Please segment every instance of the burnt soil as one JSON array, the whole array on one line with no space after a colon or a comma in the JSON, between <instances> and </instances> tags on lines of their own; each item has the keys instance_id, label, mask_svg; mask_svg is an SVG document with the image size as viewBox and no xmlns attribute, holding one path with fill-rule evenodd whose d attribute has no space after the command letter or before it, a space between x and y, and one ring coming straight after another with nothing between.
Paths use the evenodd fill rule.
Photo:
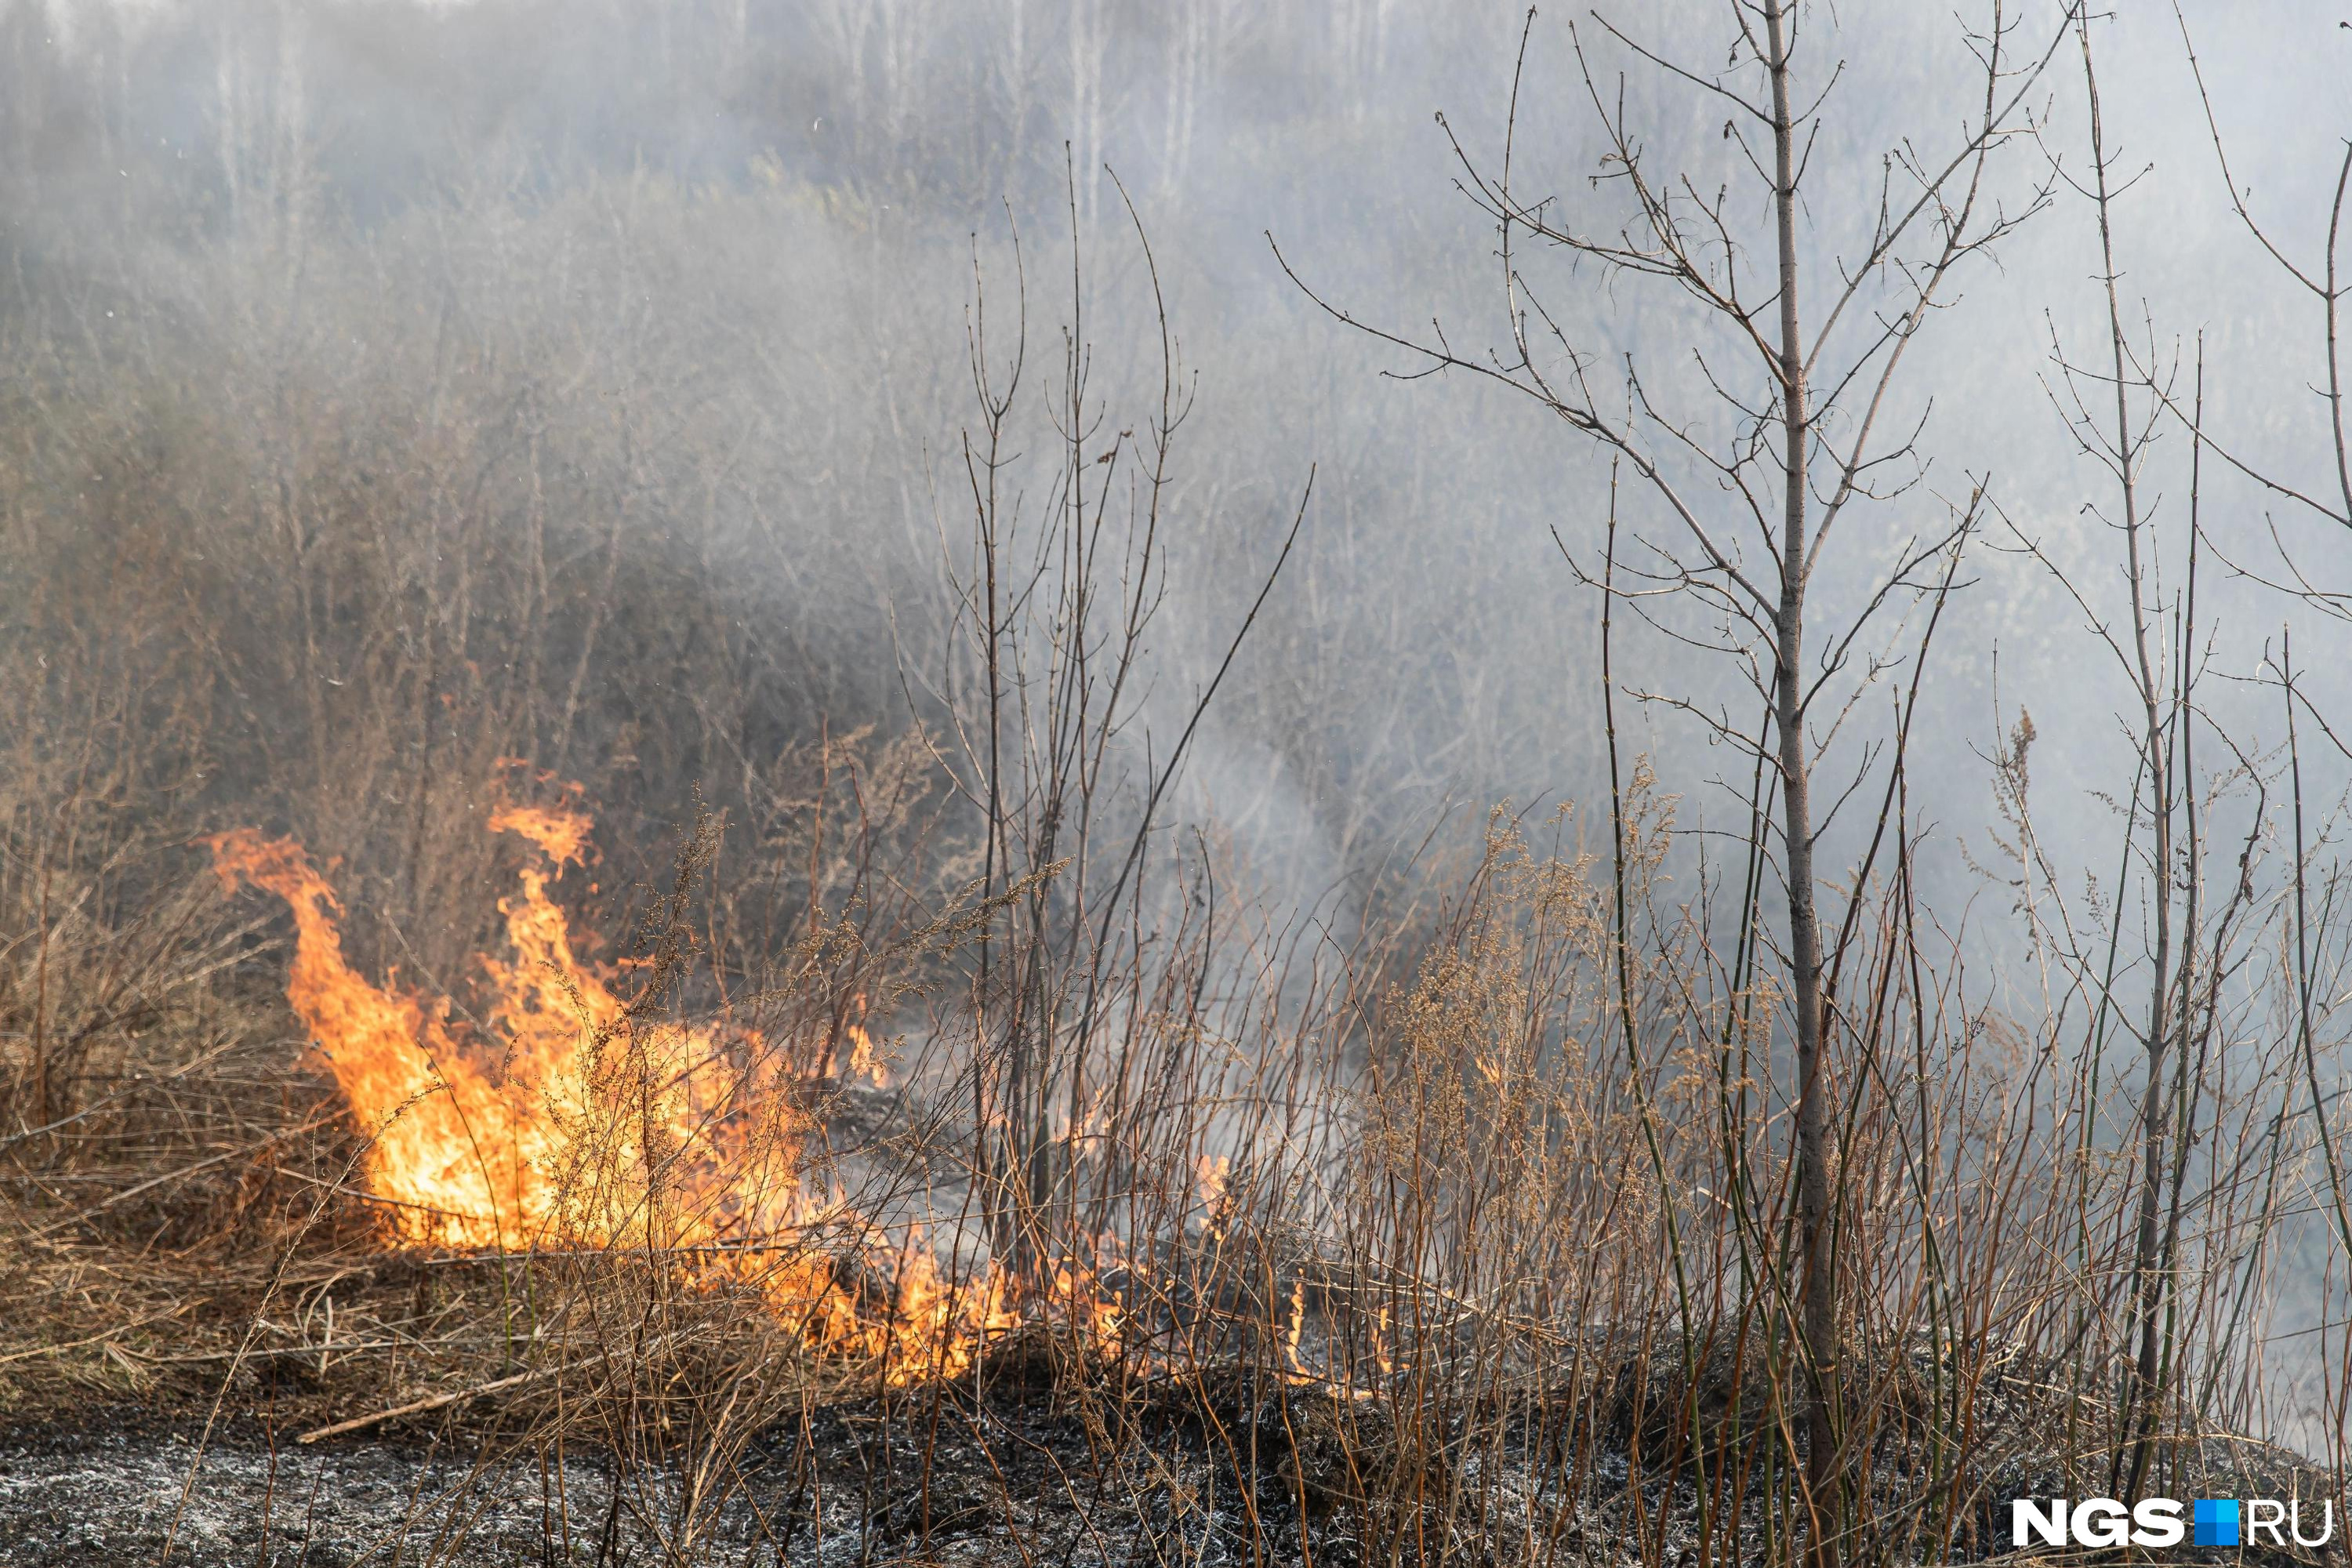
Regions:
<instances>
[{"instance_id":1,"label":"burnt soil","mask_svg":"<svg viewBox=\"0 0 2352 1568\"><path fill-rule=\"evenodd\" d=\"M719 1502L693 1508L688 1455L555 1453L501 1438L495 1413L463 1423L421 1418L306 1447L249 1413L204 1423L137 1406L106 1405L0 1432L0 1565L13 1568L320 1568L566 1564L845 1568L851 1564L1192 1565L1361 1564L1434 1560L1441 1541L1363 1540L1381 1531L1348 1500L1354 1477L1318 1394L1238 1373L1176 1390L1143 1388L1093 1401L1013 1380L976 1402L966 1390L806 1403L735 1452ZM1451 1472L1485 1540L1453 1542L1458 1561L1576 1563L1697 1563L1690 1489L1653 1476L1633 1482L1619 1443L1594 1448L1576 1502L1561 1507L1556 1466L1531 1451ZM2315 1476L2284 1451L2225 1440L2167 1479L2227 1495L2311 1495ZM1946 1561L2038 1561L2009 1551L2007 1495L2048 1495L2063 1481L2021 1456L2007 1466ZM2340 1555L2178 1550L2167 1562L2340 1563ZM1760 1560L1765 1544L1746 1521L1738 1561Z\"/></svg>"},{"instance_id":2,"label":"burnt soil","mask_svg":"<svg viewBox=\"0 0 2352 1568\"><path fill-rule=\"evenodd\" d=\"M289 1434L243 1415L214 1426L119 1406L0 1433L0 1563L8 1568L355 1568L359 1564L656 1563L687 1532L683 1463L643 1460L625 1467L594 1453L499 1457L498 1436L479 1428L435 1434L425 1426L298 1445ZM1099 1413L1012 1390L975 1405L921 1394L811 1406L751 1440L734 1464L730 1497L695 1520L693 1562L712 1563L1219 1563L1299 1560L1297 1468L1278 1462L1272 1435L1130 1406L1129 1441L1113 1441ZM1309 1528L1318 1562L1359 1558L1355 1545L1328 1521ZM1264 1436L1257 1485L1244 1487L1226 1453Z\"/></svg>"}]
</instances>

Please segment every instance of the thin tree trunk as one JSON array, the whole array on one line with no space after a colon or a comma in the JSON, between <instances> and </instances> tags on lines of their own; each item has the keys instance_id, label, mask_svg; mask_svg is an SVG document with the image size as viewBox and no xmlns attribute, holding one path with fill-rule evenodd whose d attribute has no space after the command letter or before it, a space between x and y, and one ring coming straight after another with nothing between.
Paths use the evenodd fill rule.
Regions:
<instances>
[{"instance_id":1,"label":"thin tree trunk","mask_svg":"<svg viewBox=\"0 0 2352 1568\"><path fill-rule=\"evenodd\" d=\"M1812 1554L1817 1563L1832 1562L1837 1515L1835 1405L1838 1352L1836 1260L1832 1247L1825 1134L1820 936L1815 906L1809 767L1804 734L1801 675L1806 577L1808 412L1798 292L1796 153L1790 90L1788 21L1784 0L1768 0L1765 6L1773 115L1785 496L1773 702L1781 783L1799 1085L1795 1130L1802 1331L1812 1375L1805 1416L1809 1476L1816 1521Z\"/></svg>"},{"instance_id":2,"label":"thin tree trunk","mask_svg":"<svg viewBox=\"0 0 2352 1568\"><path fill-rule=\"evenodd\" d=\"M2146 1043L2147 1072L2141 1105L2142 1171L2133 1258L2133 1306L2137 1350L2126 1409L2143 1417L2158 1396L2158 1331L2166 1284L2159 1252L2165 1152L2170 1133L2169 1096L2165 1080L2165 1057L2170 1027L2174 776L2170 769L2158 678L2150 647L2134 441L2128 401L2128 366L2117 293L2100 103L2086 18L2077 16L2076 27L2084 58L2104 284L2110 328L2116 426L2115 455L2123 506L2134 649L2141 703L2146 771L2151 794L2154 946ZM2136 1480L2142 1461L2136 1456L2131 1471Z\"/></svg>"}]
</instances>

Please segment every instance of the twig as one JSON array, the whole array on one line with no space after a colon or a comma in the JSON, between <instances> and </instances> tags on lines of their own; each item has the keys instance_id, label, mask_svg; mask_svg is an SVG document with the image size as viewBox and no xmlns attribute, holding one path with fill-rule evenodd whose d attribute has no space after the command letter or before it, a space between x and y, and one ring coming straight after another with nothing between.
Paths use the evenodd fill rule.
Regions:
<instances>
[{"instance_id":1,"label":"twig","mask_svg":"<svg viewBox=\"0 0 2352 1568\"><path fill-rule=\"evenodd\" d=\"M0 1366L46 1355L56 1354L112 1340L117 1336L145 1325L177 1316L185 1308L176 1307L168 1311L154 1314L80 1340L52 1345L38 1346L0 1355Z\"/></svg>"},{"instance_id":2,"label":"twig","mask_svg":"<svg viewBox=\"0 0 2352 1568\"><path fill-rule=\"evenodd\" d=\"M300 1434L296 1441L306 1446L331 1437L367 1428L394 1418L423 1413L542 1380L561 1368L551 1366L511 1375L461 1390L447 1392L359 1417L355 1417Z\"/></svg>"}]
</instances>

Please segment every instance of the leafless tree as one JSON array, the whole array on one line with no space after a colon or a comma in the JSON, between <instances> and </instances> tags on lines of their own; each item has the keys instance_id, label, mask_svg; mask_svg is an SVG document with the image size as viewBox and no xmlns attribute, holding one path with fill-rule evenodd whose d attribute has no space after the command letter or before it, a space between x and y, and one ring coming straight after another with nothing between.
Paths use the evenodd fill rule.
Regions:
<instances>
[{"instance_id":1,"label":"leafless tree","mask_svg":"<svg viewBox=\"0 0 2352 1568\"><path fill-rule=\"evenodd\" d=\"M1646 692L1758 758L1778 786L1777 858L1785 897L1780 954L1791 1008L1800 1346L1811 1389L1803 1418L1818 1552L1831 1552L1842 1456L1839 1277L1832 1184L1838 1161L1825 1062L1836 1022L1835 953L1824 950L1817 852L1826 827L1883 749L1865 742L1853 781L1824 807L1815 785L1858 697L1901 658L1882 622L1897 607L1942 592L1930 564L1957 550L1979 516L1981 482L1945 500L1946 521L1889 542L1864 537L1848 510L1905 498L1927 475L1918 422L1895 435L1897 373L1915 337L1951 299L1958 272L2045 205L2046 184L2007 202L1992 173L1993 157L2032 124L2028 100L2067 31L2021 40L2021 19L1998 0L1966 39L1980 78L1959 136L1932 155L1906 138L1890 145L1880 188L1820 258L1804 230L1846 209L1805 186L1806 162L1840 76L1834 61L1809 72L1800 63L1801 10L1787 0L1730 0L1727 61L1720 70L1671 58L1604 15L1568 32L1583 94L1604 148L1591 187L1613 193L1617 210L1605 216L1532 178L1517 138L1534 13L1523 33L1496 157L1475 155L1446 126L1463 191L1495 226L1506 328L1498 347L1461 349L1439 322L1425 334L1388 329L1314 294L1331 315L1417 357L1413 375L1458 371L1505 384L1619 458L1670 522L1674 537L1641 540L1650 558L1633 601L1668 637L1727 651L1769 716L1769 736L1690 692ZM1692 315L1696 369L1717 403L1715 415L1654 403L1658 366L1611 365L1557 302L1558 286L1529 269L1545 254L1599 264L1603 279L1658 284ZM1700 166L1662 170L1594 50L1605 42L1643 69L1720 108L1739 178L1762 200L1749 206ZM1857 591L1826 595L1833 532L1855 560L1886 562ZM1670 620L1669 599L1714 624L1706 629ZM1803 309L1818 288L1824 303L1816 318Z\"/></svg>"}]
</instances>

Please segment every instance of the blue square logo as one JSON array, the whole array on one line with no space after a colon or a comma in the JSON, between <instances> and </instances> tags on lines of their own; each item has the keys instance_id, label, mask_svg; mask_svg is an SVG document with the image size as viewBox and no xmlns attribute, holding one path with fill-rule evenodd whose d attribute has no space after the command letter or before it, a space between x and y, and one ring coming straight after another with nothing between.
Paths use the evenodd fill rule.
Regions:
<instances>
[{"instance_id":1,"label":"blue square logo","mask_svg":"<svg viewBox=\"0 0 2352 1568\"><path fill-rule=\"evenodd\" d=\"M2240 1544L2240 1503L2234 1500L2193 1500L2193 1544L2199 1546L2236 1546Z\"/></svg>"}]
</instances>

